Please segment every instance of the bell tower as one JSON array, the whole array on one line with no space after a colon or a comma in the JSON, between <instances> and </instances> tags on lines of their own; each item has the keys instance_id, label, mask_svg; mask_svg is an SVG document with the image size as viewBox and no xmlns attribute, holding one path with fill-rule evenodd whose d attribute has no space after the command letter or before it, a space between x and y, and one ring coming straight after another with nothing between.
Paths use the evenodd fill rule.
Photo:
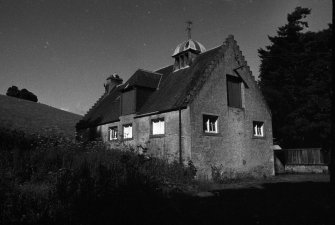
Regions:
<instances>
[{"instance_id":1,"label":"bell tower","mask_svg":"<svg viewBox=\"0 0 335 225\"><path fill-rule=\"evenodd\" d=\"M178 45L175 50L172 56L175 60L174 67L174 71L180 70L181 69L188 68L192 63L198 54L200 54L206 51L205 47L200 43L196 41L192 40L191 33L192 25L192 21L188 21L186 22L187 26L186 28L187 34L187 40Z\"/></svg>"}]
</instances>

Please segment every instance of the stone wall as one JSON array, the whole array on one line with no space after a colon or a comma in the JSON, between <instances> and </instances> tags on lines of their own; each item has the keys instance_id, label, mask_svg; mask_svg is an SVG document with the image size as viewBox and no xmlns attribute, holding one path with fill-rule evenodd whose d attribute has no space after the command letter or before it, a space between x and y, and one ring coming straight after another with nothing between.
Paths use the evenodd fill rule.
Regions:
<instances>
[{"instance_id":1,"label":"stone wall","mask_svg":"<svg viewBox=\"0 0 335 225\"><path fill-rule=\"evenodd\" d=\"M238 47L233 39L228 39L226 43L227 49L223 57L212 72L209 78L191 104L190 109L192 132L191 137L192 155L192 159L199 172L197 176L210 179L212 175L212 168L216 168L221 175L232 178L240 176L268 176L274 174L274 162L272 148L272 125L270 112L248 68L243 66L238 71L245 81L242 85L242 108L236 108L228 107L227 102L226 75L239 76L232 70L239 67L245 62ZM219 134L207 134L203 132L203 114L215 115L219 117L218 122ZM265 136L261 138L255 138L253 135L253 121L260 121L264 122L264 132Z\"/></svg>"},{"instance_id":2,"label":"stone wall","mask_svg":"<svg viewBox=\"0 0 335 225\"><path fill-rule=\"evenodd\" d=\"M267 176L274 175L274 158L272 148L272 124L270 111L245 60L233 37L229 37L223 46L224 56L209 63L212 69L205 70L210 74L205 81L187 108L182 110L182 158L185 163L192 160L198 171L197 176L201 178L211 179L213 171L222 178L226 177L231 178L250 176ZM97 131L111 148L127 145L139 150L147 149L150 155L168 160L168 161L179 160L179 110L136 118L134 114L120 117L119 122L102 125L97 127ZM243 81L241 90L242 96L242 108L228 107L227 100L226 75L241 77ZM112 126L118 126L119 136L122 132L122 125L133 123L133 139L123 141L120 135L118 141L108 141L108 128ZM218 134L203 133L203 114L218 116ZM164 117L165 123L165 134L160 136L151 136L151 120ZM264 121L264 137L256 138L253 134L253 121Z\"/></svg>"},{"instance_id":3,"label":"stone wall","mask_svg":"<svg viewBox=\"0 0 335 225\"><path fill-rule=\"evenodd\" d=\"M97 128L104 142L108 143L112 149L122 146L128 146L140 151L147 149L147 153L150 155L171 161L175 160L179 160L179 110L136 118L134 118L134 114L120 117L120 121L118 122L102 125ZM182 159L186 164L191 158L191 135L189 107L181 110L182 136L181 135L182 145ZM165 135L151 135L151 119L164 118L165 124ZM122 125L132 123L133 129L133 139L122 141ZM108 141L108 127L117 126L119 136L117 141Z\"/></svg>"}]
</instances>

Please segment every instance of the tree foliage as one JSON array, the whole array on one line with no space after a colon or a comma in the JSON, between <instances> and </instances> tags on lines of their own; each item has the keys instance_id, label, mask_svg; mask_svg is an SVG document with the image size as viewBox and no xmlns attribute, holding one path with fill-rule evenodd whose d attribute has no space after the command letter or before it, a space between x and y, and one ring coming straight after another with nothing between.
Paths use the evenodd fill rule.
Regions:
<instances>
[{"instance_id":1,"label":"tree foliage","mask_svg":"<svg viewBox=\"0 0 335 225\"><path fill-rule=\"evenodd\" d=\"M38 99L36 95L26 89L19 90L18 87L14 86L10 87L9 87L6 94L8 96L14 97L31 101L36 102L38 101Z\"/></svg>"},{"instance_id":2,"label":"tree foliage","mask_svg":"<svg viewBox=\"0 0 335 225\"><path fill-rule=\"evenodd\" d=\"M272 111L273 127L274 136L283 147L327 147L330 142L329 138L330 134L331 120L331 62L332 52L331 48L332 30L332 23L327 29L317 32L303 32L305 28L308 28L308 23L302 20L312 11L306 8L297 7L287 18L288 23L278 29L277 35L273 37L268 36L271 44L264 49L259 49L259 55L261 59L260 76L260 87Z\"/></svg>"}]
</instances>

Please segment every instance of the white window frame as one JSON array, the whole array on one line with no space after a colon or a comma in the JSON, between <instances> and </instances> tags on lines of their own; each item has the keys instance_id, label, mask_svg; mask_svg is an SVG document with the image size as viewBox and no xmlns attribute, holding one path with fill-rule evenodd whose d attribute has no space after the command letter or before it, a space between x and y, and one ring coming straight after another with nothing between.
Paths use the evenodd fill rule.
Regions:
<instances>
[{"instance_id":1,"label":"white window frame","mask_svg":"<svg viewBox=\"0 0 335 225\"><path fill-rule=\"evenodd\" d=\"M122 128L123 134L123 139L132 139L133 137L133 133L132 124L124 124Z\"/></svg>"},{"instance_id":2,"label":"white window frame","mask_svg":"<svg viewBox=\"0 0 335 225\"><path fill-rule=\"evenodd\" d=\"M206 129L203 129L203 132L206 133L216 134L219 133L218 128L218 116L212 115L203 114L203 127ZM206 117L208 118L205 118Z\"/></svg>"},{"instance_id":3,"label":"white window frame","mask_svg":"<svg viewBox=\"0 0 335 225\"><path fill-rule=\"evenodd\" d=\"M109 127L109 139L110 141L117 140L118 138L118 127L116 126L111 126L113 127Z\"/></svg>"},{"instance_id":4,"label":"white window frame","mask_svg":"<svg viewBox=\"0 0 335 225\"><path fill-rule=\"evenodd\" d=\"M264 137L264 122L258 121L253 121L253 136L256 137Z\"/></svg>"},{"instance_id":5,"label":"white window frame","mask_svg":"<svg viewBox=\"0 0 335 225\"><path fill-rule=\"evenodd\" d=\"M152 119L151 122L151 134L154 135L164 135L165 133L165 122L164 118L158 118L156 119Z\"/></svg>"}]
</instances>

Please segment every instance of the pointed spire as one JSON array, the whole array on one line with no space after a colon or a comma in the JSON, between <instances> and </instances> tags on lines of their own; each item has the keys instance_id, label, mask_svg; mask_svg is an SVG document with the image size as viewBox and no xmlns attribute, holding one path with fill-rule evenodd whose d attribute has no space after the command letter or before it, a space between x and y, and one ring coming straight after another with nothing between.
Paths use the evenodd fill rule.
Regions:
<instances>
[{"instance_id":1,"label":"pointed spire","mask_svg":"<svg viewBox=\"0 0 335 225\"><path fill-rule=\"evenodd\" d=\"M191 38L191 27L193 23L193 22L189 20L189 21L186 22L187 26L186 30L187 32L188 40L192 39Z\"/></svg>"}]
</instances>

